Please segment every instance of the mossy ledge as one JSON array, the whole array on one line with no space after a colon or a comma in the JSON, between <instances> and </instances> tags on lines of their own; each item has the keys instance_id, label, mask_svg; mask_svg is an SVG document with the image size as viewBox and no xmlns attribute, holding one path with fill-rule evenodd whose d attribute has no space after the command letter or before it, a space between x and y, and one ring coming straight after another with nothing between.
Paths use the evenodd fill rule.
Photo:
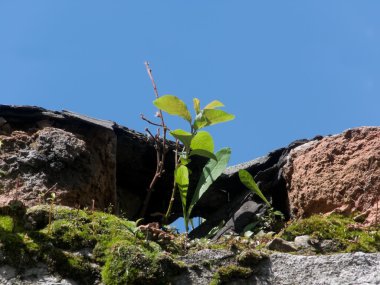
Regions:
<instances>
[{"instance_id":1,"label":"mossy ledge","mask_svg":"<svg viewBox=\"0 0 380 285\"><path fill-rule=\"evenodd\" d=\"M190 271L207 270L211 275L205 279L214 282L215 280L244 279L254 271L250 267L263 257L258 253L244 252L249 248L249 244L240 243L239 239L231 238L229 242L213 243L206 239L189 242L184 235L174 234L172 239L159 239L152 236L148 236L137 227L136 223L107 213L52 205L38 205L28 209L20 215L9 209L0 209L0 254L3 258L0 265L10 265L17 269L20 273L40 263L46 264L50 272L75 281L79 284L102 284L107 285L142 284L171 284L172 280L191 275ZM186 261L186 257L194 256L201 252L211 253L210 262ZM213 255L221 252L227 256L216 260ZM232 253L231 248L239 248L238 252ZM242 253L238 262L237 253Z\"/></svg>"},{"instance_id":2,"label":"mossy ledge","mask_svg":"<svg viewBox=\"0 0 380 285\"><path fill-rule=\"evenodd\" d=\"M74 280L81 284L102 284L106 285L137 284L178 284L174 281L191 275L202 271L204 284L226 284L237 281L251 280L261 262L268 258L268 254L256 249L263 247L259 239L233 236L225 236L215 242L205 239L187 241L184 235L173 234L173 239L162 239L148 236L137 227L136 223L107 213L52 205L41 205L22 210L22 204L0 209L0 265L8 265L17 269L20 273L40 263L44 264L52 274L57 274L64 278ZM370 252L380 250L380 232L378 228L372 230L355 228L351 217L333 215L329 217L315 216L291 223L279 235L291 241L297 236L306 234L318 239L333 239L339 242L341 252L365 251Z\"/></svg>"},{"instance_id":3,"label":"mossy ledge","mask_svg":"<svg viewBox=\"0 0 380 285\"><path fill-rule=\"evenodd\" d=\"M2 260L0 260L1 265L11 265L21 272L39 262L46 264L51 272L75 280L81 284L96 284L101 282L106 285L127 284L166 284L171 277L179 274L188 268L182 262L174 260L174 256L179 253L178 246L173 241L149 241L144 234L138 231L135 223L106 213L100 212L79 210L61 206L56 206L52 208L48 205L40 205L28 209L23 218L18 217L7 211L2 211L0 218L0 235ZM166 248L171 248L171 254L165 252ZM49 215L52 219L49 224Z\"/></svg>"},{"instance_id":4,"label":"mossy ledge","mask_svg":"<svg viewBox=\"0 0 380 285\"><path fill-rule=\"evenodd\" d=\"M309 235L313 238L320 240L332 240L337 245L329 252L338 252L345 253L362 251L361 252L380 252L380 227L378 226L370 228L363 228L355 221L353 216L348 216L333 214L328 216L318 215L314 215L308 218L292 222L282 231L281 236L284 240L292 241L296 236Z\"/></svg>"}]
</instances>

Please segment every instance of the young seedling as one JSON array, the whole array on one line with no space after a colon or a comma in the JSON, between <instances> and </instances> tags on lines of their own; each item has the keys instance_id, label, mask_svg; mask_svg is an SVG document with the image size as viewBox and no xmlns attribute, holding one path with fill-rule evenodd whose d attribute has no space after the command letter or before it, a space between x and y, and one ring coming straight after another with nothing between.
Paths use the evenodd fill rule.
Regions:
<instances>
[{"instance_id":1,"label":"young seedling","mask_svg":"<svg viewBox=\"0 0 380 285\"><path fill-rule=\"evenodd\" d=\"M153 122L142 115L142 119L154 126L159 127L156 135L153 135L147 128L146 130L154 144L157 154L156 172L148 188L147 193L140 215L142 217L144 216L155 184L164 172L164 165L166 154L168 150L166 140L167 130L176 139L175 158L175 167L173 188L167 211L163 218L163 222L166 223L170 217L176 191L179 191L181 201L186 232L188 232L191 213L195 205L208 189L213 182L222 174L228 163L231 153L230 148L224 148L214 154L214 142L210 133L201 129L213 125L234 119L234 115L228 113L218 108L225 107L220 101L215 100L208 104L201 110L199 98L193 98L195 117L193 118L185 103L180 99L173 95L165 95L160 97L148 63L145 63L149 77L150 77L156 98L153 103L159 110L156 116L160 118L160 123ZM193 197L188 197L189 177L191 172L187 165L190 163L193 156L202 156L210 159L204 167L195 190ZM166 126L163 115L163 112L183 118L189 125L189 131L178 129L172 131ZM190 205L186 204L190 199ZM179 141L182 145L180 150ZM160 135L162 128L162 138Z\"/></svg>"},{"instance_id":2,"label":"young seedling","mask_svg":"<svg viewBox=\"0 0 380 285\"><path fill-rule=\"evenodd\" d=\"M248 171L244 170L239 170L238 174L239 176L240 181L249 189L255 194L260 197L263 202L268 206L268 215L269 219L275 219L275 217L279 217L280 219L284 219L284 215L279 211L275 211L269 202L263 194L254 180L252 176ZM245 229L245 231L251 231L258 223L259 222L255 222L247 226L249 226L250 227Z\"/></svg>"},{"instance_id":3,"label":"young seedling","mask_svg":"<svg viewBox=\"0 0 380 285\"><path fill-rule=\"evenodd\" d=\"M193 99L195 115L193 119L185 103L180 99L173 95L165 95L153 101L153 104L161 111L181 117L189 123L190 131L181 130L180 128L169 132L176 140L181 142L183 146L182 151L176 150L176 163L174 175L175 181L171 201L170 199L168 210L165 216L166 220L170 215L174 199L174 194L177 189L179 190L183 211L183 214L186 232L188 232L191 213L194 207L199 200L209 188L212 183L220 176L227 166L231 153L230 148L224 148L214 154L214 142L210 133L201 129L205 127L232 120L235 116L217 108L225 106L221 102L216 100L211 102L202 109L200 107L200 101L197 97ZM188 198L189 181L190 171L187 165L190 163L193 156L201 156L210 159L204 167L193 196L190 200L190 205L187 204Z\"/></svg>"},{"instance_id":4,"label":"young seedling","mask_svg":"<svg viewBox=\"0 0 380 285\"><path fill-rule=\"evenodd\" d=\"M55 200L56 196L54 192L50 194L52 195L46 200L50 201L49 216L48 232L51 233L51 227L53 215L54 210Z\"/></svg>"}]
</instances>

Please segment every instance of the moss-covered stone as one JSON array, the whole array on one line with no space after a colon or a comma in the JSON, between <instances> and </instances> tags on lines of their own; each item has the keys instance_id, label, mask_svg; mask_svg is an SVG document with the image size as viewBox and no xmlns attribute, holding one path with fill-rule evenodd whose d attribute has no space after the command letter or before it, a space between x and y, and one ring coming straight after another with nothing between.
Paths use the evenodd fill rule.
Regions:
<instances>
[{"instance_id":1,"label":"moss-covered stone","mask_svg":"<svg viewBox=\"0 0 380 285\"><path fill-rule=\"evenodd\" d=\"M107 258L105 265L102 271L102 278L104 283L112 285L133 284L168 284L171 277L177 275L186 270L186 268L183 264L177 263L170 257L163 254L157 249L152 251L148 250L146 246L137 247L126 242L120 242L113 245L112 252Z\"/></svg>"},{"instance_id":2,"label":"moss-covered stone","mask_svg":"<svg viewBox=\"0 0 380 285\"><path fill-rule=\"evenodd\" d=\"M106 213L79 210L58 206L40 205L29 209L23 219L7 215L0 216L0 252L3 257L0 263L11 265L19 269L30 266L34 263L41 262L47 265L51 272L58 273L62 276L72 278L83 284L94 284L96 279L103 278L103 284L165 284L169 278L187 270L186 266L182 262L176 261L171 256L163 253L163 249L159 243L147 240L145 235L138 230L135 223ZM91 253L89 256L83 256L77 252L83 249L89 249ZM179 247L174 243L166 241L167 247L174 248ZM24 226L15 228L15 223L23 225Z\"/></svg>"},{"instance_id":3,"label":"moss-covered stone","mask_svg":"<svg viewBox=\"0 0 380 285\"><path fill-rule=\"evenodd\" d=\"M251 249L249 249L242 251L236 258L236 259L239 265L249 267L253 267L259 263L259 262L268 257L267 255L260 251Z\"/></svg>"},{"instance_id":4,"label":"moss-covered stone","mask_svg":"<svg viewBox=\"0 0 380 285\"><path fill-rule=\"evenodd\" d=\"M249 278L258 262L265 258L264 253L251 249L258 245L250 238L234 236L225 236L215 242L205 239L195 240L189 243L184 235L174 235L175 239L153 239L139 230L135 223L106 213L81 210L58 206L42 205L28 209L24 217L7 210L0 217L0 264L7 264L22 270L41 262L47 266L51 272L74 279L80 284L94 284L99 281L106 285L129 284L168 284L173 277L180 275L188 276L187 271L197 272L207 270L214 273L213 284L220 284L234 280ZM319 239L332 239L338 241L341 246L338 250L347 251L380 251L380 229L361 230L351 226L353 222L351 218L336 216L325 218L321 216L314 216L309 219L293 223L284 230L283 237L292 240L296 236L307 234ZM190 262L184 255L190 256L207 249L227 252L230 258L221 260L208 257L202 261Z\"/></svg>"},{"instance_id":5,"label":"moss-covered stone","mask_svg":"<svg viewBox=\"0 0 380 285\"><path fill-rule=\"evenodd\" d=\"M353 252L357 251L370 252L375 252L380 251L380 227L369 229L359 228L353 218L340 215L331 215L327 217L320 215L314 215L309 218L293 222L286 228L284 230L281 237L289 241L294 240L295 236L309 235L314 238L321 240L332 240L336 241L336 244L340 245L337 249L337 251L344 252Z\"/></svg>"},{"instance_id":6,"label":"moss-covered stone","mask_svg":"<svg viewBox=\"0 0 380 285\"><path fill-rule=\"evenodd\" d=\"M216 285L223 284L230 281L242 279L247 279L252 276L253 272L252 269L231 264L231 265L224 266L219 268L218 269L214 275L210 285Z\"/></svg>"}]
</instances>

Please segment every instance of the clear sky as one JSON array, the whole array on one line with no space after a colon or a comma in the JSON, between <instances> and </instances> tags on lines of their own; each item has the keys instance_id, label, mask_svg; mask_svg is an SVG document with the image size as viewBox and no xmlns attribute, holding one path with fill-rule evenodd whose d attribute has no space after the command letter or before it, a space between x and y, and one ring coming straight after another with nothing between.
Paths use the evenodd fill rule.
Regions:
<instances>
[{"instance_id":1,"label":"clear sky","mask_svg":"<svg viewBox=\"0 0 380 285\"><path fill-rule=\"evenodd\" d=\"M111 120L142 132L147 125L139 118L140 112L150 117L156 112L151 102L154 97L143 63L150 60L160 93L177 95L192 106L192 97L199 97L203 105L216 98L226 104L226 110L236 115L236 119L232 122L209 128L215 139L217 147L230 146L233 152L231 165L255 158L298 139L337 133L349 128L366 125L380 125L380 1L321 0L309 1L200 0L188 1L175 0L155 1L36 0L30 1L9 0L0 2L0 104L35 105L55 110L66 109L98 118ZM179 119L168 119L170 127L186 127Z\"/></svg>"}]
</instances>

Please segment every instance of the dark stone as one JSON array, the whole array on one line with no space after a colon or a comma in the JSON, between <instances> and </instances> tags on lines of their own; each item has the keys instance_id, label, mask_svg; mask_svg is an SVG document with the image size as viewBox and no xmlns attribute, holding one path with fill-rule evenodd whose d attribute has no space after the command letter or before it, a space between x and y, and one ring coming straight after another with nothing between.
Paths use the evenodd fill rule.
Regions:
<instances>
[{"instance_id":1,"label":"dark stone","mask_svg":"<svg viewBox=\"0 0 380 285\"><path fill-rule=\"evenodd\" d=\"M10 106L0 105L0 139L4 140L3 150L0 155L0 169L8 174L0 178L3 194L0 193L0 204L14 198L12 189L23 194L19 198L29 206L40 202L41 196L36 191L44 195L56 184L54 191L58 193L56 201L63 205L85 207L93 207L104 210L112 203L114 211L122 213L129 219L137 219L156 167L156 154L153 143L143 134L118 125L114 122L94 119L67 111L57 112L29 106ZM289 205L285 182L280 172L290 150L308 140L299 140L286 147L276 150L263 157L227 169L210 188L194 208L192 216L204 217L207 221L190 235L197 237L204 236L212 228L224 221L228 223L223 230L241 232L263 208L261 199L249 191L238 179L238 170L244 169L251 173L264 194L271 202L274 208L289 217ZM153 191L145 218L147 222L160 220L167 209L173 186L174 144L168 141L169 148L165 163L166 171L158 181ZM194 158L190 165L193 175L191 179L188 197L192 196L206 159ZM183 215L178 192L175 200L169 222Z\"/></svg>"},{"instance_id":2,"label":"dark stone","mask_svg":"<svg viewBox=\"0 0 380 285\"><path fill-rule=\"evenodd\" d=\"M298 250L298 248L293 242L289 242L284 240L280 238L275 238L266 245L266 249L267 247L270 251L271 250L282 252L294 252Z\"/></svg>"},{"instance_id":3,"label":"dark stone","mask_svg":"<svg viewBox=\"0 0 380 285\"><path fill-rule=\"evenodd\" d=\"M193 211L193 216L200 216L206 219L206 222L201 225L190 233L190 237L194 238L205 236L213 228L217 226L223 221L229 223L217 233L216 238L223 233L230 231L240 234L246 225L256 220L255 214L262 215L266 208L263 206L263 202L257 195L253 195L240 181L238 174L239 169L245 169L251 174L263 193L271 203L274 209L282 212L287 220L290 217L288 195L285 181L281 176L282 167L286 162L287 156L292 149L309 141L307 140L300 140L292 143L286 148L279 149L272 152L267 155L245 163L230 167L221 175L200 200ZM246 212L246 206L254 204L244 204L248 201L252 201L261 207L249 210L246 214L238 214ZM241 218L236 220L236 214Z\"/></svg>"},{"instance_id":4,"label":"dark stone","mask_svg":"<svg viewBox=\"0 0 380 285\"><path fill-rule=\"evenodd\" d=\"M153 144L147 140L145 135L120 126L110 121L99 120L67 111L57 112L31 106L12 106L0 105L0 138L3 142L3 146L0 156L0 169L8 174L1 177L2 193L0 193L0 203L6 203L15 196L29 206L39 203L45 199L44 194L55 185L56 202L63 205L82 207L93 207L103 210L113 204L114 212L121 212L131 219L136 219L146 195L148 186L153 177L156 166L156 156ZM167 170L155 187L146 217L154 220L151 214L165 212L171 194L174 162L173 145L169 143L169 149L166 162ZM180 216L181 210L173 214L173 219ZM176 205L175 209L180 208Z\"/></svg>"}]
</instances>

